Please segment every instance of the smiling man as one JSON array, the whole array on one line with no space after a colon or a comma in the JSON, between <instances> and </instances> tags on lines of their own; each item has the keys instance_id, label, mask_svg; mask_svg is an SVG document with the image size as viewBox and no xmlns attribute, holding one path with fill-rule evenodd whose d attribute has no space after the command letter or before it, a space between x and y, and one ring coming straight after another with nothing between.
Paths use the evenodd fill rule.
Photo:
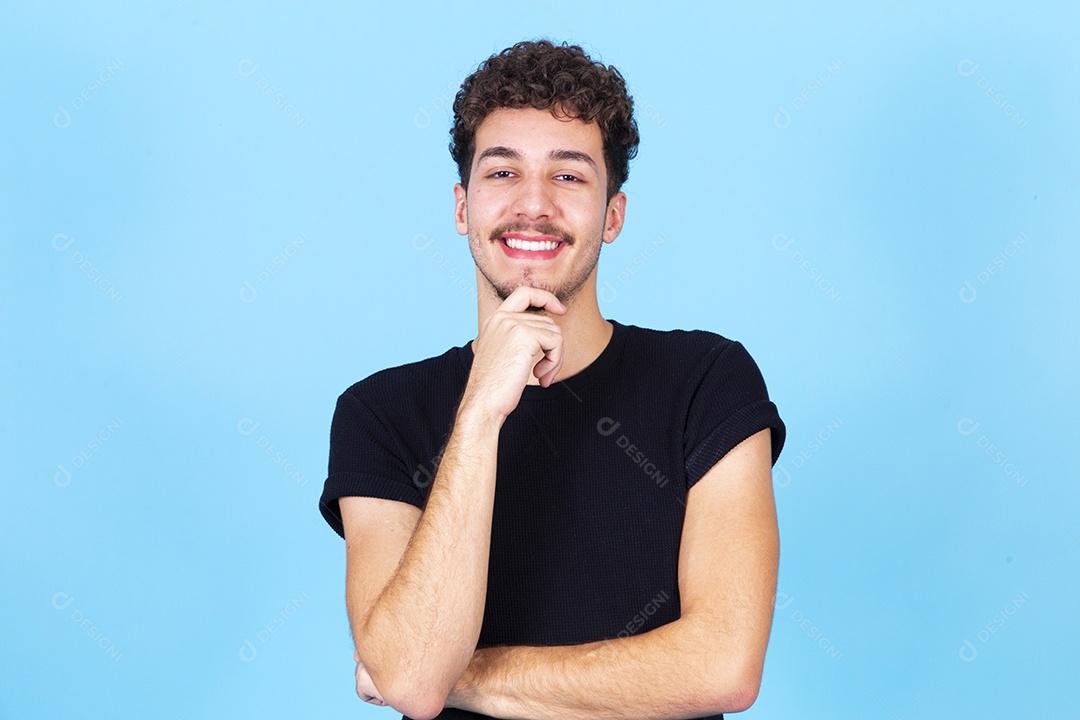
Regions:
<instances>
[{"instance_id":1,"label":"smiling man","mask_svg":"<svg viewBox=\"0 0 1080 720\"><path fill-rule=\"evenodd\" d=\"M451 149L461 180L454 188L456 229L468 237L478 282L478 333L473 340L433 358L382 371L350 387L339 397L332 424L329 471L320 504L323 516L347 542L346 602L355 648L357 694L370 703L391 706L411 718L696 718L747 709L757 697L772 618L779 548L770 470L784 442L785 429L754 361L741 344L710 331L657 331L603 318L596 300L596 271L601 248L616 239L624 226L626 196L621 190L639 141L631 101L619 71L592 60L578 47L541 41L519 43L490 58L465 80L455 102Z\"/></svg>"}]
</instances>

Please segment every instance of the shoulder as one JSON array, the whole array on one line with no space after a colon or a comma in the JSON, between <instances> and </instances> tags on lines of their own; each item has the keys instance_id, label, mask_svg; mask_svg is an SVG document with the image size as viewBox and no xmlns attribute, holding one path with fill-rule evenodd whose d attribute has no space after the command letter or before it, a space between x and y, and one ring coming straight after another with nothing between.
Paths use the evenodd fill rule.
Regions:
<instances>
[{"instance_id":1,"label":"shoulder","mask_svg":"<svg viewBox=\"0 0 1080 720\"><path fill-rule=\"evenodd\" d=\"M757 363L741 342L712 331L696 329L659 330L628 326L624 360L634 373L632 381L649 385L664 384L683 402L688 403L700 398L701 388L712 388L719 393L750 397L767 397L767 388Z\"/></svg>"},{"instance_id":2,"label":"shoulder","mask_svg":"<svg viewBox=\"0 0 1080 720\"><path fill-rule=\"evenodd\" d=\"M654 363L684 368L688 371L698 370L703 372L723 358L734 359L746 353L741 343L713 331L697 329L682 329L662 330L626 325L626 341L632 357L651 358Z\"/></svg>"},{"instance_id":3,"label":"shoulder","mask_svg":"<svg viewBox=\"0 0 1080 720\"><path fill-rule=\"evenodd\" d=\"M414 399L422 395L439 397L444 395L444 390L460 380L463 372L468 372L461 360L462 347L454 347L440 355L380 370L351 385L341 393L337 402L360 402L372 409L383 407L408 407Z\"/></svg>"}]
</instances>

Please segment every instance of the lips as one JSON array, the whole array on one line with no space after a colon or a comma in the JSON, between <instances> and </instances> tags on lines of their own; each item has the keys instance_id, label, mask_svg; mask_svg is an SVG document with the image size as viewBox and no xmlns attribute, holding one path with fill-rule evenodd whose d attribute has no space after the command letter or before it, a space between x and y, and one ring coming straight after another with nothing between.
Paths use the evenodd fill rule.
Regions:
<instances>
[{"instance_id":1,"label":"lips","mask_svg":"<svg viewBox=\"0 0 1080 720\"><path fill-rule=\"evenodd\" d=\"M509 233L502 236L500 244L504 251L509 257L517 259L528 259L545 260L554 258L567 243L551 235L530 236L514 233Z\"/></svg>"},{"instance_id":2,"label":"lips","mask_svg":"<svg viewBox=\"0 0 1080 720\"><path fill-rule=\"evenodd\" d=\"M563 244L560 240L543 236L536 238L525 238L517 236L504 236L503 241L510 247L515 249L531 251L539 251L552 250Z\"/></svg>"}]
</instances>

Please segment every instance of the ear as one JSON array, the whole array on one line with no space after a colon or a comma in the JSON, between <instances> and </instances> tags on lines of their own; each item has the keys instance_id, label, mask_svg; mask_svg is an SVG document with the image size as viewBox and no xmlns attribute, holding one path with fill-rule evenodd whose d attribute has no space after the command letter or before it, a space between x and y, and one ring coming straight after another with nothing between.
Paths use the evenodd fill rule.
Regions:
<instances>
[{"instance_id":1,"label":"ear","mask_svg":"<svg viewBox=\"0 0 1080 720\"><path fill-rule=\"evenodd\" d=\"M626 195L620 191L613 196L609 202L607 208L603 238L603 242L608 243L612 243L620 233L624 223L625 217Z\"/></svg>"},{"instance_id":2,"label":"ear","mask_svg":"<svg viewBox=\"0 0 1080 720\"><path fill-rule=\"evenodd\" d=\"M467 235L469 231L468 224L467 201L466 197L467 193L464 187L460 183L456 183L453 189L455 200L455 223L457 231L460 235Z\"/></svg>"}]
</instances>

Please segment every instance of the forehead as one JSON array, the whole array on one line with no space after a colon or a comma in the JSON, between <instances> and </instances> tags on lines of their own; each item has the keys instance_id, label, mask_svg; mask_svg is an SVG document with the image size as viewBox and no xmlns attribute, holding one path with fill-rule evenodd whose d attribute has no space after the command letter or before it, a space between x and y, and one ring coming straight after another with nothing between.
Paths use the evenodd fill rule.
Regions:
<instances>
[{"instance_id":1,"label":"forehead","mask_svg":"<svg viewBox=\"0 0 1080 720\"><path fill-rule=\"evenodd\" d=\"M603 145L599 125L595 122L587 123L579 119L557 118L548 110L540 110L533 108L498 108L487 116L477 130L475 137L476 158L486 147L503 146L517 150L527 159L539 159L548 155L551 150L574 150L588 153L601 166Z\"/></svg>"}]
</instances>

